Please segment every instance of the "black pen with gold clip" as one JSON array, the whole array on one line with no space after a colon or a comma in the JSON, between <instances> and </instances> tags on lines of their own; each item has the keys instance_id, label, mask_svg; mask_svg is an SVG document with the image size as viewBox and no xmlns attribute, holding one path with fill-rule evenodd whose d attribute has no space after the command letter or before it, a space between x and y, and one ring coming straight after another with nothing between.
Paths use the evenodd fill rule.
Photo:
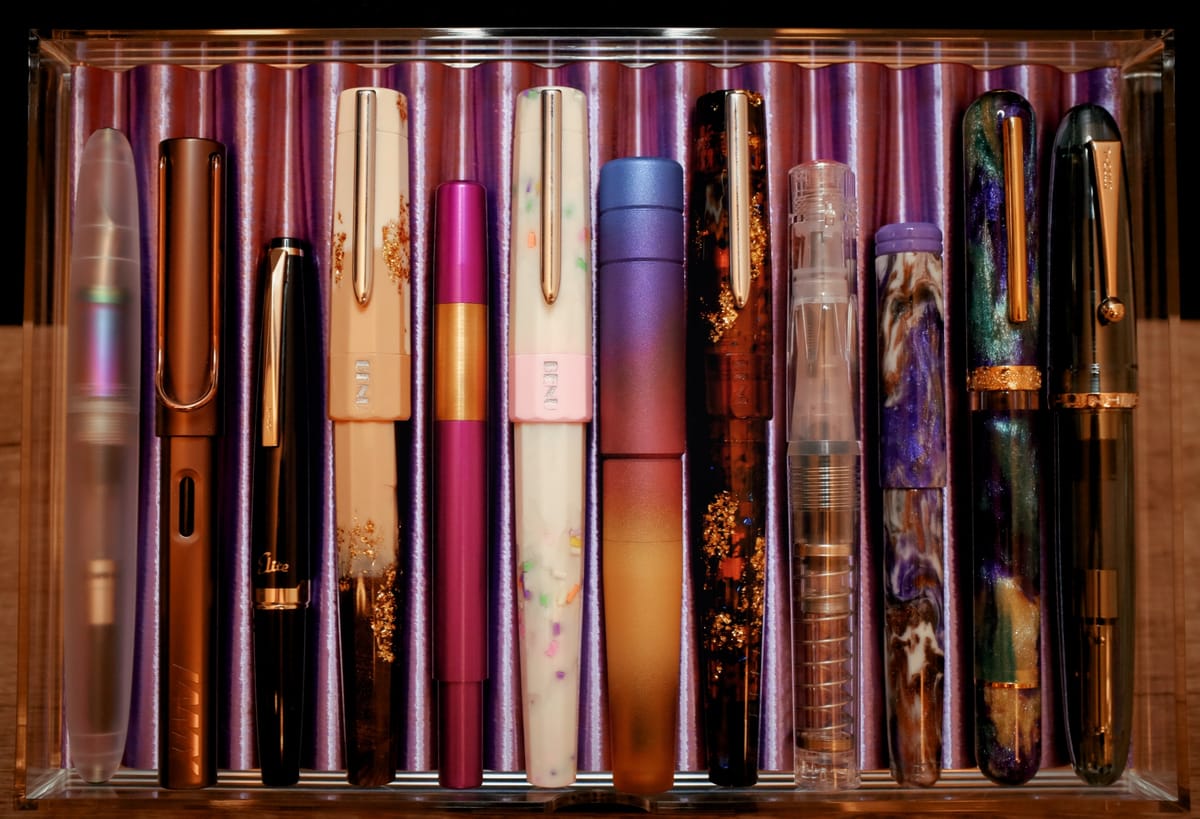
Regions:
<instances>
[{"instance_id":1,"label":"black pen with gold clip","mask_svg":"<svg viewBox=\"0 0 1200 819\"><path fill-rule=\"evenodd\" d=\"M305 694L305 640L309 601L309 560L312 523L314 473L311 463L318 450L310 444L315 427L311 386L316 382L311 373L317 363L311 342L313 332L305 290L309 253L305 242L287 237L273 239L268 246L261 302L262 325L258 359L258 388L255 395L257 432L254 442L252 516L253 651L257 739L262 782L267 785L290 785L298 782Z\"/></svg>"},{"instance_id":2,"label":"black pen with gold clip","mask_svg":"<svg viewBox=\"0 0 1200 819\"><path fill-rule=\"evenodd\" d=\"M1100 106L1086 104L1070 109L1057 131L1052 158L1051 205L1049 232L1049 302L1050 392L1054 410L1056 545L1062 649L1060 665L1071 759L1077 774L1090 784L1111 784L1123 773L1129 751L1132 716L1134 651L1134 548L1133 423L1138 394L1130 221L1121 137L1113 117Z\"/></svg>"}]
</instances>

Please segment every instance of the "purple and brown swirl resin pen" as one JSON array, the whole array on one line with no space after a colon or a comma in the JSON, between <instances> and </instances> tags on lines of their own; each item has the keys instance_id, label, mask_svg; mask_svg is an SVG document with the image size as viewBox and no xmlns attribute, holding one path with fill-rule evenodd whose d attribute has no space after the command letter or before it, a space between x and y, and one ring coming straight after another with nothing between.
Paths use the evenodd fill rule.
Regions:
<instances>
[{"instance_id":1,"label":"purple and brown swirl resin pen","mask_svg":"<svg viewBox=\"0 0 1200 819\"><path fill-rule=\"evenodd\" d=\"M434 673L438 683L439 784L452 788L472 788L482 785L484 684L488 671L488 635L487 331L486 191L481 184L457 179L442 184L436 189L434 403L436 521L435 558Z\"/></svg>"},{"instance_id":2,"label":"purple and brown swirl resin pen","mask_svg":"<svg viewBox=\"0 0 1200 819\"><path fill-rule=\"evenodd\" d=\"M679 683L683 555L683 455L685 447L685 346L683 172L681 164L664 158L635 157L610 160L601 168L598 188L599 442L602 465L602 556L609 713L611 726L613 783L619 791L654 794L671 788L674 777Z\"/></svg>"},{"instance_id":3,"label":"purple and brown swirl resin pen","mask_svg":"<svg viewBox=\"0 0 1200 819\"><path fill-rule=\"evenodd\" d=\"M877 230L875 238L875 268L878 290L880 399L879 413L884 569L885 698L891 773L898 784L933 785L940 778L945 645L944 500L947 474L942 233L934 223L891 223Z\"/></svg>"},{"instance_id":4,"label":"purple and brown swirl resin pen","mask_svg":"<svg viewBox=\"0 0 1200 819\"><path fill-rule=\"evenodd\" d=\"M698 99L692 120L688 276L688 493L699 635L700 689L709 779L720 786L749 786L757 782L768 478L767 426L772 414L772 328L765 114L762 95L744 90L724 90L707 93Z\"/></svg>"},{"instance_id":5,"label":"purple and brown swirl resin pen","mask_svg":"<svg viewBox=\"0 0 1200 819\"><path fill-rule=\"evenodd\" d=\"M349 784L365 787L385 786L396 774L396 750L392 720L392 671L395 657L396 585L400 524L398 508L395 421L407 420L411 414L410 291L407 107L404 95L387 88L350 88L340 93L337 116L331 261L332 271L329 319L329 378L328 415L333 423L334 477L345 755Z\"/></svg>"},{"instance_id":6,"label":"purple and brown swirl resin pen","mask_svg":"<svg viewBox=\"0 0 1200 819\"><path fill-rule=\"evenodd\" d=\"M1040 767L1041 674L1040 667L1042 514L1046 425L1042 410L1041 284L1037 264L1037 172L1035 119L1029 102L1012 91L991 91L970 104L963 119L964 150L967 355L971 454L970 508L973 550L975 731L976 761L981 771L996 783L1016 785L1029 780Z\"/></svg>"}]
</instances>

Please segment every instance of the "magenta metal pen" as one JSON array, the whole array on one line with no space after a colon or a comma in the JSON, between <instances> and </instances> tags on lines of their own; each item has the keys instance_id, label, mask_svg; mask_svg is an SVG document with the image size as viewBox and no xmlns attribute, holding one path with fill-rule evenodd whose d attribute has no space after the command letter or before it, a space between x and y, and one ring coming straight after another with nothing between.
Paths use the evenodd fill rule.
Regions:
<instances>
[{"instance_id":1,"label":"magenta metal pen","mask_svg":"<svg viewBox=\"0 0 1200 819\"><path fill-rule=\"evenodd\" d=\"M486 191L479 183L457 180L441 184L436 191L434 384L435 498L434 635L435 671L439 696L439 783L446 788L472 788L482 784L483 688L487 676L488 522L487 467L487 312Z\"/></svg>"}]
</instances>

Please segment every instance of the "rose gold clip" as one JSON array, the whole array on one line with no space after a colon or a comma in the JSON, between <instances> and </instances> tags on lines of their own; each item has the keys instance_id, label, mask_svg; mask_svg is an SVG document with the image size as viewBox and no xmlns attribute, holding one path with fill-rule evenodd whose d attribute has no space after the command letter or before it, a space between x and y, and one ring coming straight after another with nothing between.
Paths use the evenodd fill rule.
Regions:
<instances>
[{"instance_id":1,"label":"rose gold clip","mask_svg":"<svg viewBox=\"0 0 1200 819\"><path fill-rule=\"evenodd\" d=\"M1024 131L1022 117L1007 116L1002 123L1007 241L1007 274L1008 318L1011 323L1024 323L1028 317L1025 192L1024 187Z\"/></svg>"},{"instance_id":2,"label":"rose gold clip","mask_svg":"<svg viewBox=\"0 0 1200 819\"><path fill-rule=\"evenodd\" d=\"M561 178L562 170L562 135L561 92L556 89L541 90L542 114L542 255L542 287L544 300L549 305L556 301L561 285L561 233L559 227L562 196Z\"/></svg>"},{"instance_id":3,"label":"rose gold clip","mask_svg":"<svg viewBox=\"0 0 1200 819\"><path fill-rule=\"evenodd\" d=\"M267 289L263 326L262 363L263 367L261 405L261 445L265 447L278 447L280 440L281 372L283 363L282 336L284 288L287 276L288 261L303 255L296 247L278 247L271 250L269 260L269 285Z\"/></svg>"},{"instance_id":4,"label":"rose gold clip","mask_svg":"<svg viewBox=\"0 0 1200 819\"><path fill-rule=\"evenodd\" d=\"M355 296L359 304L365 306L370 300L373 283L373 244L371 240L374 223L374 210L373 181L375 177L375 108L377 101L375 92L369 89L361 89L356 93L354 190L355 206L354 226L355 266L353 280Z\"/></svg>"},{"instance_id":5,"label":"rose gold clip","mask_svg":"<svg viewBox=\"0 0 1200 819\"><path fill-rule=\"evenodd\" d=\"M1104 296L1097 308L1097 315L1102 323L1113 323L1121 321L1125 315L1125 307L1117 292L1117 275L1118 205L1122 182L1120 157L1121 145L1119 141L1089 140L1087 146L1096 182L1094 188L1099 212L1100 240L1102 251L1103 278L1102 283Z\"/></svg>"}]
</instances>

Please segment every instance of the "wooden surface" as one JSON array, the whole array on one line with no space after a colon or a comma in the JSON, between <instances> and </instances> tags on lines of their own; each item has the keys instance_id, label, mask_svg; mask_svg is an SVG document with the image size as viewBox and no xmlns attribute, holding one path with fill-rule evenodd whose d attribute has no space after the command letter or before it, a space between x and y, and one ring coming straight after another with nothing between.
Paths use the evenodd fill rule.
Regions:
<instances>
[{"instance_id":1,"label":"wooden surface","mask_svg":"<svg viewBox=\"0 0 1200 819\"><path fill-rule=\"evenodd\" d=\"M0 816L16 813L12 806L13 763L15 750L17 597L19 480L21 421L21 380L22 328L0 325L0 659L0 798ZM1189 591L1185 606L1187 643L1186 690L1189 705L1188 732L1191 755L1191 789L1193 804L1200 800L1200 615L1200 498L1200 377L1193 375L1200 372L1200 322L1180 323L1175 350L1177 373L1192 374L1175 385L1174 397L1183 425L1180 458L1181 474L1175 476L1177 498L1183 507L1184 545L1184 588ZM1192 815L1200 817L1200 806L1193 805ZM1150 368L1144 368L1143 376L1151 375Z\"/></svg>"}]
</instances>

